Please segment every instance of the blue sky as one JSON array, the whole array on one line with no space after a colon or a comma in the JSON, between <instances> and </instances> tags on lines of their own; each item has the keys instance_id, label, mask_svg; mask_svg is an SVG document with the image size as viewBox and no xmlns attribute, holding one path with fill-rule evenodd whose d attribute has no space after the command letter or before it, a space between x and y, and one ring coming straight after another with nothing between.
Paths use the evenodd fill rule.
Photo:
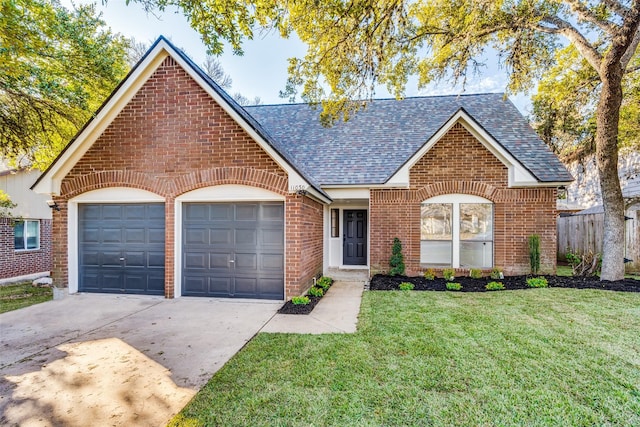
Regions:
<instances>
[{"instance_id":1,"label":"blue sky","mask_svg":"<svg viewBox=\"0 0 640 427\"><path fill-rule=\"evenodd\" d=\"M287 75L288 57L304 57L305 45L297 39L281 39L276 33L258 35L255 39L244 43L244 56L235 56L229 48L219 59L226 73L232 77L233 83L229 93L238 92L251 99L258 95L264 104L284 103L288 101L279 97L279 91L285 87ZM175 11L166 11L162 13L147 14L139 4L132 2L127 6L124 0L109 0L105 5L99 2L97 6L107 24L113 31L149 44L162 34L169 39L178 47L182 48L197 64L202 64L206 55L206 49L197 32L190 27L185 17ZM461 94L460 93L504 92L506 84L506 75L497 65L497 59L488 58L486 70L481 75L470 78L464 92L446 82L431 85L421 92L413 81L406 88L406 96ZM529 114L530 107L528 94L509 97L524 115ZM377 90L376 98L390 98L389 93L382 87ZM64 7L71 7L72 0L61 0ZM74 0L75 4L90 3L90 0Z\"/></svg>"}]
</instances>

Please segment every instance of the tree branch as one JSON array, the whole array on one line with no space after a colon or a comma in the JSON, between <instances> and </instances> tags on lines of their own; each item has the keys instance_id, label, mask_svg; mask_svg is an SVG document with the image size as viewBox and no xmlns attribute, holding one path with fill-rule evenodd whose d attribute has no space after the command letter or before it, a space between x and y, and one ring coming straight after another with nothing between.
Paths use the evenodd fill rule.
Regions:
<instances>
[{"instance_id":1,"label":"tree branch","mask_svg":"<svg viewBox=\"0 0 640 427\"><path fill-rule=\"evenodd\" d=\"M621 62L624 69L627 66L634 55L640 43L640 26L636 31L634 38L621 59Z\"/></svg>"},{"instance_id":2,"label":"tree branch","mask_svg":"<svg viewBox=\"0 0 640 427\"><path fill-rule=\"evenodd\" d=\"M606 6L611 10L622 17L626 14L629 10L626 6L622 5L619 1L615 0L602 0L602 3Z\"/></svg>"},{"instance_id":3,"label":"tree branch","mask_svg":"<svg viewBox=\"0 0 640 427\"><path fill-rule=\"evenodd\" d=\"M617 26L611 22L605 19L600 18L595 14L579 0L566 0L570 7L578 17L580 19L595 25L605 32L609 34L613 33L617 30Z\"/></svg>"},{"instance_id":4,"label":"tree branch","mask_svg":"<svg viewBox=\"0 0 640 427\"><path fill-rule=\"evenodd\" d=\"M562 35L572 42L582 55L596 71L599 71L602 60L602 56L580 32L568 22L556 16L549 15L545 15L538 24L533 24L533 29L543 32ZM542 25L540 24L544 23L554 26L552 27Z\"/></svg>"}]
</instances>

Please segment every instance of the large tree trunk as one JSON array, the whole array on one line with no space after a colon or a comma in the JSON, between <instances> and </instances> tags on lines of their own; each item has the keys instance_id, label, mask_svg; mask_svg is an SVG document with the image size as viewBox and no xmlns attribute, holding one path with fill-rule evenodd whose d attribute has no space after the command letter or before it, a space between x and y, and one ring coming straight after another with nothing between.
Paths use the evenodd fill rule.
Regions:
<instances>
[{"instance_id":1,"label":"large tree trunk","mask_svg":"<svg viewBox=\"0 0 640 427\"><path fill-rule=\"evenodd\" d=\"M622 81L623 71L619 61L615 61L608 64L601 74L602 82L602 89L597 108L596 153L597 164L604 208L604 235L602 261L601 280L619 280L624 278L624 250L625 244L624 203L618 173L618 127L620 107L623 99L622 90Z\"/></svg>"}]
</instances>

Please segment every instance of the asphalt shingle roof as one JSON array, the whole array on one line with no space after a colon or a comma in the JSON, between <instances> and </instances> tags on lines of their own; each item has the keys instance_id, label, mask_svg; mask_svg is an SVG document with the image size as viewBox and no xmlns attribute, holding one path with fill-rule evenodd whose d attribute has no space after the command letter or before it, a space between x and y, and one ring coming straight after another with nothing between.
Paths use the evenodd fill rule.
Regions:
<instances>
[{"instance_id":1,"label":"asphalt shingle roof","mask_svg":"<svg viewBox=\"0 0 640 427\"><path fill-rule=\"evenodd\" d=\"M322 185L383 184L458 111L462 108L541 182L565 182L573 179L564 166L540 139L514 105L501 94L479 94L473 95L422 97L407 98L400 101L392 99L376 100L345 122L339 122L328 128L319 123L319 110L304 104L268 105L245 107L246 111L253 116L287 154L295 164Z\"/></svg>"}]
</instances>

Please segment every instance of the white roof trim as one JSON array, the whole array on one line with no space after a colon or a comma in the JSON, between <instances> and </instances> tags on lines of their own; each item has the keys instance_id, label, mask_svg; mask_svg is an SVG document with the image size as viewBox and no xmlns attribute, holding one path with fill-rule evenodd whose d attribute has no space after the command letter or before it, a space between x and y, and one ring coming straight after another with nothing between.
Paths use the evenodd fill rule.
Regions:
<instances>
[{"instance_id":1,"label":"white roof trim","mask_svg":"<svg viewBox=\"0 0 640 427\"><path fill-rule=\"evenodd\" d=\"M290 189L303 186L310 187L310 183L301 175L238 114L193 68L166 40L160 39L144 59L127 78L99 112L76 137L71 146L64 151L33 189L36 193L59 195L62 181L71 170L147 81L165 59L170 56L224 109L281 168L287 172ZM318 194L318 198L329 203L326 197Z\"/></svg>"},{"instance_id":2,"label":"white roof trim","mask_svg":"<svg viewBox=\"0 0 640 427\"><path fill-rule=\"evenodd\" d=\"M430 139L385 183L385 186L392 187L409 187L409 182L410 170L457 122L463 126L479 141L502 163L508 168L508 187L533 187L548 186L555 187L565 183L541 183L518 161L481 127L476 122L472 117L463 110L459 110Z\"/></svg>"}]
</instances>

